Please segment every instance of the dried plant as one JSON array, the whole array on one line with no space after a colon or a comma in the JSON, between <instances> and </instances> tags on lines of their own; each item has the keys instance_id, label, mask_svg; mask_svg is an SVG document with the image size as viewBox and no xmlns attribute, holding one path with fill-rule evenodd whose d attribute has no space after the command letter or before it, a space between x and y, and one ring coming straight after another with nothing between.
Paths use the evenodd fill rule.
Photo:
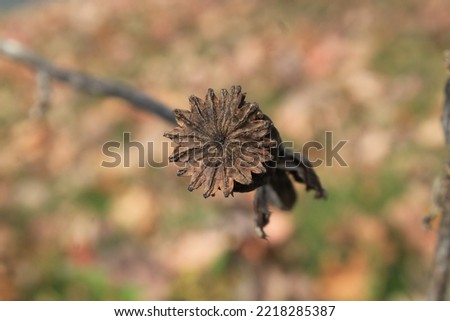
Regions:
<instances>
[{"instance_id":1,"label":"dried plant","mask_svg":"<svg viewBox=\"0 0 450 321\"><path fill-rule=\"evenodd\" d=\"M213 90L209 88L204 101L194 96L189 97L190 110L175 110L175 116L179 126L163 135L175 143L174 151L169 160L181 166L176 175L191 177L188 190L192 191L203 185L203 194L205 198L212 196L220 189L226 198L234 192L248 192L256 189L254 204L256 228L262 238L267 238L263 229L269 222L270 213L268 207L272 205L285 210L291 209L296 201L296 193L289 175L297 182L305 184L307 190L314 189L316 198L326 198L326 193L321 184L309 161L300 154L284 148L279 134L269 117L262 113L257 103L247 103L240 86L232 86L229 92L223 88L219 99Z\"/></svg>"},{"instance_id":2,"label":"dried plant","mask_svg":"<svg viewBox=\"0 0 450 321\"><path fill-rule=\"evenodd\" d=\"M47 76L52 80L56 80L92 94L118 97L130 102L132 106L155 114L171 123L177 122L179 126L165 135L173 140L176 145L175 150L170 160L182 166L178 173L179 176L191 176L191 181L188 188L191 191L204 185L204 196L208 197L215 194L220 189L226 197L235 192L248 192L256 189L254 206L256 215L256 226L262 238L266 236L263 229L268 223L270 214L267 206L272 205L287 210L292 208L296 200L296 194L289 175L297 182L305 184L307 190L315 190L317 198L324 198L326 194L308 160L300 154L287 149L283 145L279 134L269 117L263 114L257 103L245 103L245 95L239 86L232 87L230 91L222 90L222 97L218 99L210 88L204 101L194 96L190 97L191 111L177 109L174 116L170 108L137 90L121 83L108 81L83 73L57 67L13 40L0 40L0 54L11 58Z\"/></svg>"}]
</instances>

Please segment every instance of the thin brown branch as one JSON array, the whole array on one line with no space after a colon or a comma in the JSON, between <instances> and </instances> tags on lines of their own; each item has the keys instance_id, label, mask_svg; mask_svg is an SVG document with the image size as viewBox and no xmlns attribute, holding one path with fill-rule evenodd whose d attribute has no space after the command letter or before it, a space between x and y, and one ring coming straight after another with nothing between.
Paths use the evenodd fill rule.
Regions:
<instances>
[{"instance_id":1,"label":"thin brown branch","mask_svg":"<svg viewBox=\"0 0 450 321\"><path fill-rule=\"evenodd\" d=\"M435 255L434 264L431 277L431 285L429 295L429 300L446 300L450 278L450 156L446 166L446 171L443 178L441 186L444 197L443 202L442 215ZM443 129L449 152L450 154L450 76L447 80L445 90L445 100L442 118Z\"/></svg>"},{"instance_id":2,"label":"thin brown branch","mask_svg":"<svg viewBox=\"0 0 450 321\"><path fill-rule=\"evenodd\" d=\"M123 83L106 80L95 77L82 72L57 67L17 42L12 40L8 40L0 39L0 54L14 60L19 63L23 64L34 70L38 73L43 73L47 75L52 79L65 83L79 90L93 95L112 96L120 98L128 102L134 107L157 115L169 122L175 123L173 111L169 107L149 96Z\"/></svg>"}]
</instances>

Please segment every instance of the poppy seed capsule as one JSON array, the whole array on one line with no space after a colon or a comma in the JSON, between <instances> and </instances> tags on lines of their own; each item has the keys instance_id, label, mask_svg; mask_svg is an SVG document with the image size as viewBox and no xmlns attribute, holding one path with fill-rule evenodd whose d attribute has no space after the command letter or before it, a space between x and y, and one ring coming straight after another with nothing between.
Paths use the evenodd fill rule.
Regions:
<instances>
[{"instance_id":1,"label":"poppy seed capsule","mask_svg":"<svg viewBox=\"0 0 450 321\"><path fill-rule=\"evenodd\" d=\"M208 89L205 100L193 96L189 98L190 110L174 110L176 119L179 126L163 135L173 141L175 145L174 152L168 159L181 167L176 175L191 177L188 190L192 191L203 185L203 194L205 198L212 196L220 189L226 198L234 192L247 192L265 184L274 169L277 147L280 142L279 136L270 118L262 113L257 103L246 102L240 86L232 86L229 92L223 88L219 99L212 89Z\"/></svg>"}]
</instances>

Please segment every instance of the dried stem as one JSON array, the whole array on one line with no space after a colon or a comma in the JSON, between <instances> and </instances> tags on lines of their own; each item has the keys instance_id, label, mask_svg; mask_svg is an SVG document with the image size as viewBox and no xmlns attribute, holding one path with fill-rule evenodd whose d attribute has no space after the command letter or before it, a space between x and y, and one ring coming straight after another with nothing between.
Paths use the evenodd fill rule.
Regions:
<instances>
[{"instance_id":1,"label":"dried stem","mask_svg":"<svg viewBox=\"0 0 450 321\"><path fill-rule=\"evenodd\" d=\"M129 86L122 83L102 79L77 71L69 70L55 66L15 41L0 39L0 54L10 58L33 69L38 73L45 74L50 78L67 84L80 90L94 95L111 96L117 97L129 102L135 107L157 115L169 122L175 123L174 115L172 110L163 104L151 97Z\"/></svg>"},{"instance_id":2,"label":"dried stem","mask_svg":"<svg viewBox=\"0 0 450 321\"><path fill-rule=\"evenodd\" d=\"M440 225L437 245L435 254L434 265L431 277L431 286L429 294L429 300L446 300L449 283L450 273L450 156L449 157L441 186L444 197L443 203L442 216ZM445 90L445 99L444 108L442 116L442 121L443 129L449 153L450 154L450 76L447 80Z\"/></svg>"}]
</instances>

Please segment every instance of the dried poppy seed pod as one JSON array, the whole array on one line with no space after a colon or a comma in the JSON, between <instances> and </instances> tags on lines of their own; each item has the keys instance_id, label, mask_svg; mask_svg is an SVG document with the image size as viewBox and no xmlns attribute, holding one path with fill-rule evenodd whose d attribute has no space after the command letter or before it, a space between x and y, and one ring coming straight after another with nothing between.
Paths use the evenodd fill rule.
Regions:
<instances>
[{"instance_id":1,"label":"dried poppy seed pod","mask_svg":"<svg viewBox=\"0 0 450 321\"><path fill-rule=\"evenodd\" d=\"M262 113L257 103L246 102L240 86L232 86L229 92L223 88L219 99L212 89L208 89L205 100L193 96L189 98L191 110L175 110L175 116L179 126L163 135L176 143L174 151L169 160L176 163L183 168L178 171L177 176L190 176L189 192L203 185L203 194L205 198L212 196L220 189L226 198L234 192L247 192L265 184L270 174L275 169L273 165L277 154L276 149L280 141L272 122L267 116Z\"/></svg>"},{"instance_id":2,"label":"dried poppy seed pod","mask_svg":"<svg viewBox=\"0 0 450 321\"><path fill-rule=\"evenodd\" d=\"M213 90L209 89L204 101L194 96L189 98L191 110L175 110L175 116L179 126L163 135L175 142L175 149L169 160L180 166L177 176L191 176L188 190L192 191L204 185L203 197L213 196L220 189L226 197L235 192L248 192L256 189L254 204L256 230L261 238L267 238L263 228L269 223L270 216L269 205L285 210L292 209L297 199L296 192L291 180L305 185L307 190L315 190L315 198L326 198L326 192L322 187L319 179L307 158L300 153L296 153L284 147L279 134L269 117L263 114L256 103L247 103L240 86L233 86L230 91L222 90L222 97L216 97Z\"/></svg>"}]
</instances>

